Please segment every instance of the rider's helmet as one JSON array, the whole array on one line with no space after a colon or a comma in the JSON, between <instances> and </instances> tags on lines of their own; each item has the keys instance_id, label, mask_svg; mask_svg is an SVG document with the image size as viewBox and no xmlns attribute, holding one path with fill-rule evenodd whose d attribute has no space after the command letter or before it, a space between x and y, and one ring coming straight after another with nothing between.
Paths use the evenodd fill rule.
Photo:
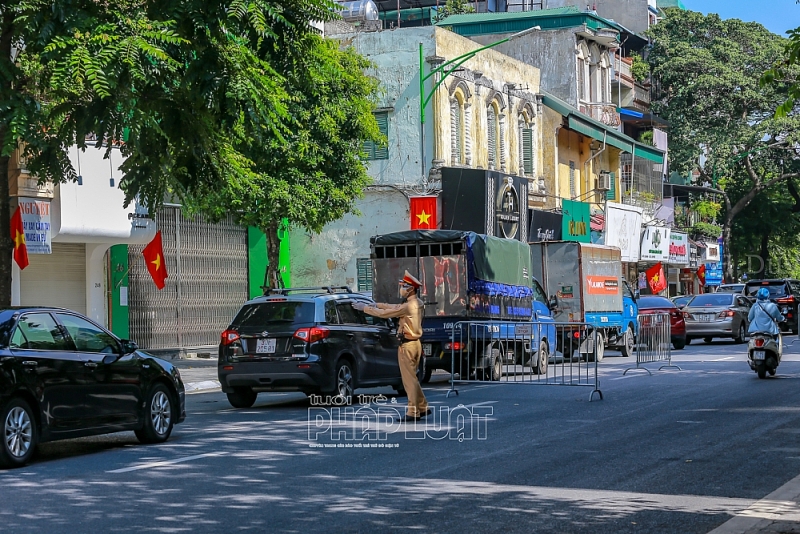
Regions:
<instances>
[{"instance_id":1,"label":"rider's helmet","mask_svg":"<svg viewBox=\"0 0 800 534\"><path fill-rule=\"evenodd\" d=\"M769 299L770 294L767 288L765 288L761 287L758 291L756 296L758 300L765 300Z\"/></svg>"}]
</instances>

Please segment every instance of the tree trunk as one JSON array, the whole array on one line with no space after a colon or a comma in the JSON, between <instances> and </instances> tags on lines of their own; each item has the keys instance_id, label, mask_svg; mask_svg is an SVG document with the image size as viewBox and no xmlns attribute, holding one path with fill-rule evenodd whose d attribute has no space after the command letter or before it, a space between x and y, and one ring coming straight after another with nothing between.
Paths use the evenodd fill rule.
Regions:
<instances>
[{"instance_id":1,"label":"tree trunk","mask_svg":"<svg viewBox=\"0 0 800 534\"><path fill-rule=\"evenodd\" d=\"M10 157L3 155L0 159L0 307L6 307L11 305L12 270L13 244L10 234L10 205L8 169ZM5 127L0 127L0 147L7 131Z\"/></svg>"},{"instance_id":2,"label":"tree trunk","mask_svg":"<svg viewBox=\"0 0 800 534\"><path fill-rule=\"evenodd\" d=\"M723 278L725 282L729 282L733 281L733 277L731 257L731 249L730 245L731 241L731 229L733 217L736 214L730 209L726 215L723 227L723 248L724 246L722 262L723 260Z\"/></svg>"},{"instance_id":3,"label":"tree trunk","mask_svg":"<svg viewBox=\"0 0 800 534\"><path fill-rule=\"evenodd\" d=\"M766 278L768 275L768 270L770 265L769 250L769 243L770 233L771 232L767 231L761 236L760 253L761 264L763 268L760 278Z\"/></svg>"},{"instance_id":4,"label":"tree trunk","mask_svg":"<svg viewBox=\"0 0 800 534\"><path fill-rule=\"evenodd\" d=\"M278 234L279 227L278 223L274 223L263 229L267 239L266 240L268 265L265 275L265 286L270 289L275 288L280 288L284 287L282 277L279 269L280 253L280 240Z\"/></svg>"}]
</instances>

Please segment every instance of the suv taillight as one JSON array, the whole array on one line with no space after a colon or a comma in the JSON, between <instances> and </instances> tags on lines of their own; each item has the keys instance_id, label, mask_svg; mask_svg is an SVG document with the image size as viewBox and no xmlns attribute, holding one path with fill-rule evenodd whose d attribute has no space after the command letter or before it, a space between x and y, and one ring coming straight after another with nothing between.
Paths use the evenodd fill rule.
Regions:
<instances>
[{"instance_id":1,"label":"suv taillight","mask_svg":"<svg viewBox=\"0 0 800 534\"><path fill-rule=\"evenodd\" d=\"M224 331L221 335L221 341L222 345L227 346L232 344L235 342L240 340L240 336L238 332L234 330L229 330Z\"/></svg>"},{"instance_id":2,"label":"suv taillight","mask_svg":"<svg viewBox=\"0 0 800 534\"><path fill-rule=\"evenodd\" d=\"M309 343L317 342L329 337L330 333L329 329L321 327L312 327L308 328L300 328L294 333L293 337Z\"/></svg>"},{"instance_id":3,"label":"suv taillight","mask_svg":"<svg viewBox=\"0 0 800 534\"><path fill-rule=\"evenodd\" d=\"M794 302L794 295L790 295L787 297L778 298L777 297L776 302L780 304L793 304Z\"/></svg>"}]
</instances>

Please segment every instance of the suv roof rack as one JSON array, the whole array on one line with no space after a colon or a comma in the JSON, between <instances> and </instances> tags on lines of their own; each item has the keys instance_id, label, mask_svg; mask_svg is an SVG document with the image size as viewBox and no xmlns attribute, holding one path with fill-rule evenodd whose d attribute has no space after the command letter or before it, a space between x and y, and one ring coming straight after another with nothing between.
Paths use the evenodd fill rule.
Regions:
<instances>
[{"instance_id":1,"label":"suv roof rack","mask_svg":"<svg viewBox=\"0 0 800 534\"><path fill-rule=\"evenodd\" d=\"M337 292L355 293L349 286L329 286L307 287L285 288L269 288L265 286L261 286L265 296L270 295L287 295L291 292L309 292L318 293L323 292L329 294L333 294Z\"/></svg>"}]
</instances>

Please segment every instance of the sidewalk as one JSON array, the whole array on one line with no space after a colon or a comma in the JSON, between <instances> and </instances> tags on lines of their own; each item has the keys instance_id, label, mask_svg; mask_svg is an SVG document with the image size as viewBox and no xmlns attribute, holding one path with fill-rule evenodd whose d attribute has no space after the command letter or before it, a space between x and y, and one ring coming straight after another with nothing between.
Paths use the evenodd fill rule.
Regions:
<instances>
[{"instance_id":1,"label":"sidewalk","mask_svg":"<svg viewBox=\"0 0 800 534\"><path fill-rule=\"evenodd\" d=\"M220 387L217 371L217 357L210 358L188 358L167 360L179 369L185 388L186 393L193 393L221 388Z\"/></svg>"}]
</instances>

